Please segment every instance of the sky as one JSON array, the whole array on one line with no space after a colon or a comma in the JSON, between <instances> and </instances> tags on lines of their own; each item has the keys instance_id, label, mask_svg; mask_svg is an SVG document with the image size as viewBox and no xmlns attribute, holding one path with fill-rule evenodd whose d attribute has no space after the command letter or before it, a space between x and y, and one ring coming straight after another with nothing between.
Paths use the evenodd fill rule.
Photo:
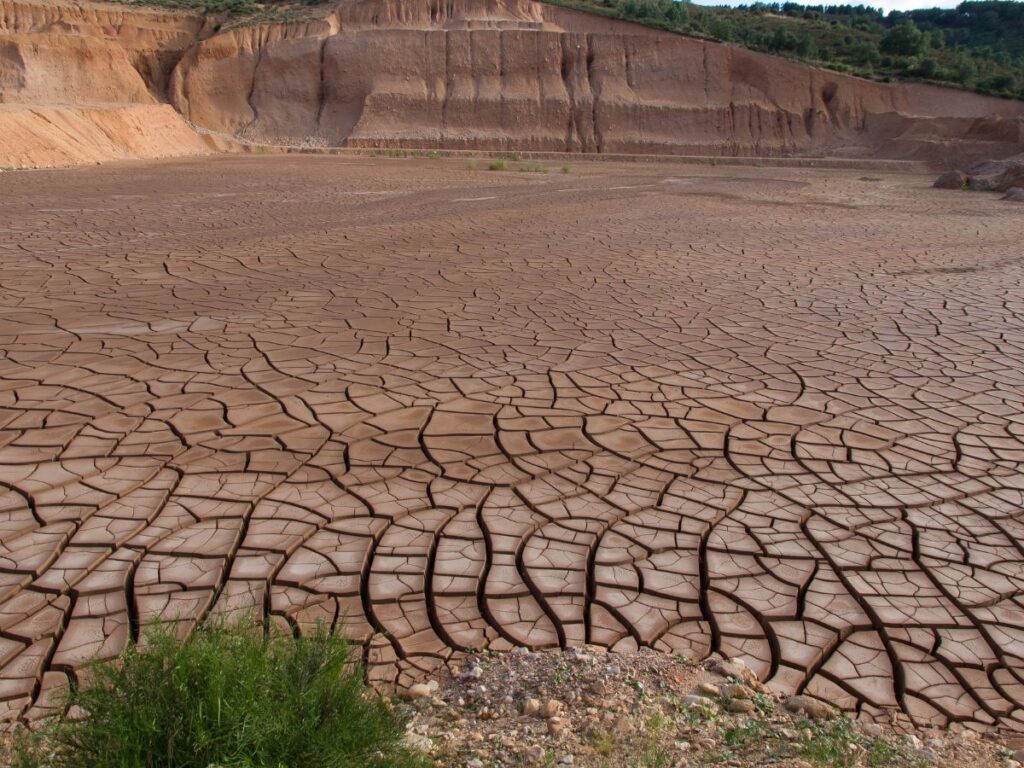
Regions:
<instances>
[{"instance_id":1,"label":"sky","mask_svg":"<svg viewBox=\"0 0 1024 768\"><path fill-rule=\"evenodd\" d=\"M885 0L881 1L875 0L823 0L828 4L863 4L882 8L886 11L936 7L951 8L956 7L961 0ZM750 4L755 0L694 0L694 2L705 5L733 5ZM816 0L794 0L809 5L821 3Z\"/></svg>"}]
</instances>

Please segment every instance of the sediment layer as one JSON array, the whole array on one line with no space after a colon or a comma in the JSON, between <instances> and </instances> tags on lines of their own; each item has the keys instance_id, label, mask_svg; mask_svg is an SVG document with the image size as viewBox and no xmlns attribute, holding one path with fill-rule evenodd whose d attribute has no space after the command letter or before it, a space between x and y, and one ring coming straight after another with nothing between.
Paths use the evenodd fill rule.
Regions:
<instances>
[{"instance_id":1,"label":"sediment layer","mask_svg":"<svg viewBox=\"0 0 1024 768\"><path fill-rule=\"evenodd\" d=\"M927 160L946 165L1018 153L1024 145L1024 103L917 84L875 83L744 50L523 0L459 0L447 3L406 0L351 1L308 21L219 29L220 19L195 14L137 10L108 5L6 0L0 4L0 103L78 107L169 103L192 125L226 137L277 145L387 147L764 156L823 155Z\"/></svg>"}]
</instances>

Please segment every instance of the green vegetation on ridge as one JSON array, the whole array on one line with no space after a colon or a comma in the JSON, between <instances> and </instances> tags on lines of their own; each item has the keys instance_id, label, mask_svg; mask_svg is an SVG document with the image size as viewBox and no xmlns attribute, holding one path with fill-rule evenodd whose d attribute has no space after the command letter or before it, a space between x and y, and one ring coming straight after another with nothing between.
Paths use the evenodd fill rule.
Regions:
<instances>
[{"instance_id":1,"label":"green vegetation on ridge","mask_svg":"<svg viewBox=\"0 0 1024 768\"><path fill-rule=\"evenodd\" d=\"M954 9L926 9L885 14L881 10L863 5L806 6L793 3L757 3L733 8L701 6L675 0L543 0L550 3L711 40L725 42L843 72L881 80L912 79L965 88L992 95L1024 98L1024 3L1013 0L988 0L964 2Z\"/></svg>"},{"instance_id":2,"label":"green vegetation on ridge","mask_svg":"<svg viewBox=\"0 0 1024 768\"><path fill-rule=\"evenodd\" d=\"M735 44L746 48L876 80L909 79L957 87L997 96L1024 98L1024 3L1020 0L971 0L951 9L932 8L885 14L879 9L864 5L829 5L807 6L794 3L757 2L737 7L696 6L687 0L540 0L552 4L710 40ZM329 0L114 0L128 4L226 14L229 27L256 23L297 21L314 13L311 7L327 8L337 4Z\"/></svg>"}]
</instances>

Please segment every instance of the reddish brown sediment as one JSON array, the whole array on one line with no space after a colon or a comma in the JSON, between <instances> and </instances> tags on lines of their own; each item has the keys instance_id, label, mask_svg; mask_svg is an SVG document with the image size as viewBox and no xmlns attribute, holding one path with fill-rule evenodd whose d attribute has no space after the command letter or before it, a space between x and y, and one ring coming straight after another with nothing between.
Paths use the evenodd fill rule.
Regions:
<instances>
[{"instance_id":1,"label":"reddish brown sediment","mask_svg":"<svg viewBox=\"0 0 1024 768\"><path fill-rule=\"evenodd\" d=\"M524 0L463 0L434 4L418 0L363 0L316 11L310 21L257 25L217 31L219 18L98 4L73 4L42 0L2 0L0 19L0 102L9 105L61 107L93 122L94 107L170 103L194 126L223 140L285 145L520 150L737 156L826 156L916 159L947 166L1019 153L1024 145L1024 103L924 85L875 83L744 50ZM47 165L60 155L70 162L159 154L154 147L128 147L119 154L89 139L55 154L44 121L21 116L20 139L0 139L0 165ZM154 134L168 133L164 154L211 151L212 139L186 139L178 129L167 131L165 110L155 110ZM14 117L0 111L0 137ZM102 127L116 145L120 128Z\"/></svg>"},{"instance_id":2,"label":"reddish brown sediment","mask_svg":"<svg viewBox=\"0 0 1024 768\"><path fill-rule=\"evenodd\" d=\"M826 170L582 164L568 174L468 171L464 162L273 155L0 174L0 261L0 702L5 718L37 717L54 704L53 691L93 660L114 657L148 621L254 613L297 631L338 622L364 648L374 682L406 684L446 663L456 649L596 645L742 657L774 690L823 698L872 720L899 710L920 725L1020 729L1024 689L1022 504L1024 323L1020 206L991 194L932 190L932 176Z\"/></svg>"}]
</instances>

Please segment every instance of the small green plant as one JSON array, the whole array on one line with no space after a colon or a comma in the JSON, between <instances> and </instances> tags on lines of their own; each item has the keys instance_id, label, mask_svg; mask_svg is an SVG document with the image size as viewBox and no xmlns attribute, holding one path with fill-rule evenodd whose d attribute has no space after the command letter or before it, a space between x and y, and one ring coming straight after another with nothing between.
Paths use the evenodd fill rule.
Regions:
<instances>
[{"instance_id":1,"label":"small green plant","mask_svg":"<svg viewBox=\"0 0 1024 768\"><path fill-rule=\"evenodd\" d=\"M612 755L615 750L615 740L612 734L608 731L602 729L593 734L591 744L595 752L599 755L606 757Z\"/></svg>"},{"instance_id":2,"label":"small green plant","mask_svg":"<svg viewBox=\"0 0 1024 768\"><path fill-rule=\"evenodd\" d=\"M561 173L565 174L569 174L571 170L571 168L569 164L563 164L561 167Z\"/></svg>"},{"instance_id":3,"label":"small green plant","mask_svg":"<svg viewBox=\"0 0 1024 768\"><path fill-rule=\"evenodd\" d=\"M866 761L866 765L870 768L886 768L898 763L905 758L902 750L882 739L874 739L867 748Z\"/></svg>"},{"instance_id":4,"label":"small green plant","mask_svg":"<svg viewBox=\"0 0 1024 768\"><path fill-rule=\"evenodd\" d=\"M436 151L431 151L426 155L427 159L436 160L441 158L440 152Z\"/></svg>"},{"instance_id":5,"label":"small green plant","mask_svg":"<svg viewBox=\"0 0 1024 768\"><path fill-rule=\"evenodd\" d=\"M754 694L753 699L756 708L761 714L770 715L775 709L775 704L773 699L768 695L759 692Z\"/></svg>"},{"instance_id":6,"label":"small green plant","mask_svg":"<svg viewBox=\"0 0 1024 768\"><path fill-rule=\"evenodd\" d=\"M764 746L769 737L763 724L760 720L751 719L725 728L722 733L722 741L730 747L744 750Z\"/></svg>"},{"instance_id":7,"label":"small green plant","mask_svg":"<svg viewBox=\"0 0 1024 768\"><path fill-rule=\"evenodd\" d=\"M17 768L209 768L279 768L290 765L323 768L409 768L427 766L429 761L404 747L404 722L384 700L368 694L359 667L350 664L349 648L343 639L321 629L308 637L264 636L261 630L202 627L183 642L164 627L147 632L145 646L130 646L117 662L96 664L86 682L68 694L67 704L87 714L82 719L61 718L16 746Z\"/></svg>"},{"instance_id":8,"label":"small green plant","mask_svg":"<svg viewBox=\"0 0 1024 768\"><path fill-rule=\"evenodd\" d=\"M698 705L692 706L686 706L682 713L682 718L691 728L699 726L710 720L714 719L715 713L711 706L710 699L707 706Z\"/></svg>"},{"instance_id":9,"label":"small green plant","mask_svg":"<svg viewBox=\"0 0 1024 768\"><path fill-rule=\"evenodd\" d=\"M521 154L518 152L512 152L510 155L510 159L517 162L521 160L522 158Z\"/></svg>"},{"instance_id":10,"label":"small green plant","mask_svg":"<svg viewBox=\"0 0 1024 768\"><path fill-rule=\"evenodd\" d=\"M467 170L476 170L477 166L476 161L472 159L467 162Z\"/></svg>"},{"instance_id":11,"label":"small green plant","mask_svg":"<svg viewBox=\"0 0 1024 768\"><path fill-rule=\"evenodd\" d=\"M663 747L662 740L669 721L660 710L656 710L646 721L644 731L644 743L636 764L637 768L667 768L670 763L670 757L668 751Z\"/></svg>"},{"instance_id":12,"label":"small green plant","mask_svg":"<svg viewBox=\"0 0 1024 768\"><path fill-rule=\"evenodd\" d=\"M519 170L526 172L537 173L548 173L548 168L542 164L538 163L533 163L522 166Z\"/></svg>"},{"instance_id":13,"label":"small green plant","mask_svg":"<svg viewBox=\"0 0 1024 768\"><path fill-rule=\"evenodd\" d=\"M808 725L804 730L799 745L799 754L813 764L825 768L850 768L859 764L861 758L856 736L851 721L845 717L838 717L833 719Z\"/></svg>"},{"instance_id":14,"label":"small green plant","mask_svg":"<svg viewBox=\"0 0 1024 768\"><path fill-rule=\"evenodd\" d=\"M503 171L507 170L507 162L504 158L500 158L490 163L488 167L489 171Z\"/></svg>"}]
</instances>

